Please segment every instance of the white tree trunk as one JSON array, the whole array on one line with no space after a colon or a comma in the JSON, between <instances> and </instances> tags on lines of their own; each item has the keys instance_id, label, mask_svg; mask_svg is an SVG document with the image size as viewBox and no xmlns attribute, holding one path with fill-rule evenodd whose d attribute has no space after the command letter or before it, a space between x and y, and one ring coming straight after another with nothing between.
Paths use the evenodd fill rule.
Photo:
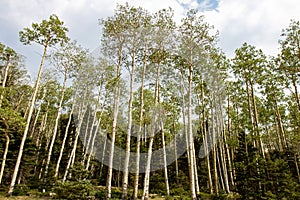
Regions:
<instances>
[{"instance_id":1,"label":"white tree trunk","mask_svg":"<svg viewBox=\"0 0 300 200\"><path fill-rule=\"evenodd\" d=\"M10 55L8 55L7 58L6 66L5 67L5 71L3 79L2 86L3 89L5 88L8 75L10 60ZM2 105L2 103L4 90L1 92L0 101L0 108Z\"/></svg>"},{"instance_id":2,"label":"white tree trunk","mask_svg":"<svg viewBox=\"0 0 300 200\"><path fill-rule=\"evenodd\" d=\"M170 195L169 185L168 176L167 161L166 154L165 141L164 130L163 126L163 122L161 122L161 126L162 138L163 154L164 166L165 184L166 184L167 195Z\"/></svg>"},{"instance_id":3,"label":"white tree trunk","mask_svg":"<svg viewBox=\"0 0 300 200\"><path fill-rule=\"evenodd\" d=\"M146 70L146 50L144 51L143 68L142 77L140 90L140 101L139 124L139 128L137 137L136 152L136 170L135 175L134 186L133 199L136 200L138 197L138 191L139 177L139 173L140 155L140 141L142 133L143 123L143 118L144 100L144 85Z\"/></svg>"},{"instance_id":4,"label":"white tree trunk","mask_svg":"<svg viewBox=\"0 0 300 200\"><path fill-rule=\"evenodd\" d=\"M177 149L177 144L176 139L177 135L175 131L175 122L173 122L174 132L174 142L175 150L174 148L175 160L175 164L176 178L176 183L178 184L179 171L178 166L178 162L177 158L178 160Z\"/></svg>"},{"instance_id":5,"label":"white tree trunk","mask_svg":"<svg viewBox=\"0 0 300 200\"><path fill-rule=\"evenodd\" d=\"M194 166L194 170L195 182L195 186L196 194L199 194L200 192L198 177L197 166L196 157L194 143L193 144L193 152Z\"/></svg>"},{"instance_id":6,"label":"white tree trunk","mask_svg":"<svg viewBox=\"0 0 300 200\"><path fill-rule=\"evenodd\" d=\"M69 168L72 167L75 159L75 157L77 146L78 140L80 133L81 128L86 110L87 110L84 105L83 105L80 112L79 119L79 123L77 127L76 128L75 138L72 150L66 167L65 173L63 178L63 182L65 182L69 171Z\"/></svg>"},{"instance_id":7,"label":"white tree trunk","mask_svg":"<svg viewBox=\"0 0 300 200\"><path fill-rule=\"evenodd\" d=\"M50 162L52 154L52 152L56 137L58 128L58 124L61 114L61 110L64 97L66 85L67 78L68 72L67 70L64 75L63 85L61 93L60 101L57 110L57 115L55 121L54 129L51 142L49 149L47 160L45 168L45 178L47 177L48 169ZM55 178L57 175L55 171L55 173Z\"/></svg>"},{"instance_id":8,"label":"white tree trunk","mask_svg":"<svg viewBox=\"0 0 300 200\"><path fill-rule=\"evenodd\" d=\"M60 166L60 164L62 157L65 145L69 130L70 124L71 126L72 117L74 109L74 107L75 103L73 102L69 116L69 117L65 131L65 132L62 144L60 151L60 152L57 162L55 172L54 178L58 177L59 170Z\"/></svg>"},{"instance_id":9,"label":"white tree trunk","mask_svg":"<svg viewBox=\"0 0 300 200\"><path fill-rule=\"evenodd\" d=\"M208 182L211 195L213 192L212 175L211 174L210 159L208 147L207 137L207 133L205 125L203 125L204 134L203 135L204 151L205 151L206 159L207 166L208 172Z\"/></svg>"},{"instance_id":10,"label":"white tree trunk","mask_svg":"<svg viewBox=\"0 0 300 200\"><path fill-rule=\"evenodd\" d=\"M34 122L32 128L30 135L31 139L34 135L34 133L36 126L36 124L38 120L40 114L41 108L41 104L38 108L37 114L36 114ZM44 89L43 94L43 95L40 101L42 102L44 99L46 95L46 89Z\"/></svg>"},{"instance_id":11,"label":"white tree trunk","mask_svg":"<svg viewBox=\"0 0 300 200\"><path fill-rule=\"evenodd\" d=\"M148 200L149 196L149 190L150 172L151 162L152 154L152 150L154 138L155 130L155 124L156 118L155 116L154 123L153 125L152 123L152 129L150 134L151 134L149 142L149 144L147 158L146 168L144 180L144 187L143 191L142 200Z\"/></svg>"},{"instance_id":12,"label":"white tree trunk","mask_svg":"<svg viewBox=\"0 0 300 200\"><path fill-rule=\"evenodd\" d=\"M124 165L123 174L122 199L125 200L127 199L127 195L128 179L128 168L130 156L130 144L131 140L132 122L132 113L133 95L133 86L135 71L135 55L133 52L132 59L132 63L130 75L129 97L128 106L128 119L127 134L126 147L126 151Z\"/></svg>"},{"instance_id":13,"label":"white tree trunk","mask_svg":"<svg viewBox=\"0 0 300 200\"><path fill-rule=\"evenodd\" d=\"M38 74L37 79L35 83L34 91L32 97L30 105L29 112L27 118L27 120L23 135L20 146L18 155L11 182L7 195L10 196L12 195L14 188L20 165L23 153L23 151L29 128L33 111L39 86L40 81L42 73L43 66L46 55L47 49L47 44L44 48L44 51L42 57Z\"/></svg>"},{"instance_id":14,"label":"white tree trunk","mask_svg":"<svg viewBox=\"0 0 300 200\"><path fill-rule=\"evenodd\" d=\"M86 168L84 169L88 170L90 163L91 157L93 153L94 149L95 140L100 126L101 126L101 122L102 116L104 112L104 104L103 104L100 115L98 121L96 128L94 132L93 137L91 143L91 149L89 153L89 155L87 161ZM101 131L101 128L100 129Z\"/></svg>"},{"instance_id":15,"label":"white tree trunk","mask_svg":"<svg viewBox=\"0 0 300 200\"><path fill-rule=\"evenodd\" d=\"M84 165L86 158L87 154L89 154L87 163L86 168L87 170L89 166L88 166L90 161L89 161L91 156L90 155L93 150L89 151L90 147L90 143L93 136L94 137L98 130L100 123L100 118L98 121L97 127L94 135L93 132L94 128L93 128L96 124L97 114L98 107L100 103L100 101L102 90L102 83L101 81L99 88L98 96L97 98L97 102L94 115L93 118L92 124L92 129L91 127L90 132L88 142L86 140L87 134L85 134L84 141L84 146L83 144L84 151L83 162L82 162ZM101 114L102 116L102 111Z\"/></svg>"},{"instance_id":16,"label":"white tree trunk","mask_svg":"<svg viewBox=\"0 0 300 200\"><path fill-rule=\"evenodd\" d=\"M194 143L193 139L192 120L192 77L193 73L192 75L193 70L191 65L189 68L188 87L188 123L187 127L188 139L188 144L189 158L188 158L190 161L189 171L190 183L190 188L191 196L192 200L196 200L195 181L194 159L193 144Z\"/></svg>"},{"instance_id":17,"label":"white tree trunk","mask_svg":"<svg viewBox=\"0 0 300 200\"><path fill-rule=\"evenodd\" d=\"M119 111L119 105L120 91L120 87L119 80L118 82L115 89L114 98L114 105L113 109L114 109L112 128L111 137L111 144L109 154L109 163L107 176L106 187L106 197L107 199L111 198L111 192L112 172L113 163L114 151L115 137L116 131L117 119ZM122 58L122 49L121 47L118 51L118 62L117 73L116 78L119 79L120 77L121 68Z\"/></svg>"},{"instance_id":18,"label":"white tree trunk","mask_svg":"<svg viewBox=\"0 0 300 200\"><path fill-rule=\"evenodd\" d=\"M107 137L105 133L104 137L105 141L104 142L104 146L101 159L101 164L99 178L103 177L102 176L103 165L105 154L106 149Z\"/></svg>"},{"instance_id":19,"label":"white tree trunk","mask_svg":"<svg viewBox=\"0 0 300 200\"><path fill-rule=\"evenodd\" d=\"M8 133L9 127L6 121L6 119L2 118L3 121L6 127L5 131L5 135L6 141L5 148L2 161L0 175L0 186L2 182L2 179L4 172L6 160L7 155L9 147L10 139Z\"/></svg>"}]
</instances>

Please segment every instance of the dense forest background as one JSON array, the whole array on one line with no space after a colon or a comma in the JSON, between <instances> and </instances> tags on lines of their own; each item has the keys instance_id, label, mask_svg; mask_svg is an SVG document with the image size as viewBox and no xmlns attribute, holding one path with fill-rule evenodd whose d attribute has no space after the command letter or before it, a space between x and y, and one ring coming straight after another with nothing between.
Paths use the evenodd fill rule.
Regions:
<instances>
[{"instance_id":1,"label":"dense forest background","mask_svg":"<svg viewBox=\"0 0 300 200\"><path fill-rule=\"evenodd\" d=\"M233 58L229 60L218 46L218 32L195 10L189 10L178 26L174 21L172 8L164 9L154 13L127 4L118 5L113 16L99 20L102 29L101 38L101 51L96 56L67 36L68 29L58 17L54 15L19 32L20 40L24 45L41 45L41 63L34 85L30 84L24 61L24 56L0 42L0 154L1 158L0 189L4 195L33 195L46 196L55 193L54 198L77 199L138 199L147 199L157 194L169 199L300 199L300 193L300 105L299 94L300 72L300 22L292 19L288 27L284 27L279 38L280 52L277 56L269 56L253 45L245 43L236 50ZM51 67L44 68L45 63Z\"/></svg>"}]
</instances>

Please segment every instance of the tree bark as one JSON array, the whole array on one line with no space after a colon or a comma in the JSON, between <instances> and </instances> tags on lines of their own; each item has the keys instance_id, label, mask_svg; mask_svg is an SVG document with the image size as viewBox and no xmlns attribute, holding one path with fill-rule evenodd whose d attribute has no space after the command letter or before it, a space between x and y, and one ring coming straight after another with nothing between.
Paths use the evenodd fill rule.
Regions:
<instances>
[{"instance_id":1,"label":"tree bark","mask_svg":"<svg viewBox=\"0 0 300 200\"><path fill-rule=\"evenodd\" d=\"M137 137L136 152L136 168L134 184L133 199L136 200L138 197L138 193L139 177L139 173L140 155L140 141L142 133L143 125L144 99L144 89L146 69L146 58L147 60L146 53L146 49L144 50L143 61L143 68L141 84L140 89L140 101L139 120L139 128Z\"/></svg>"},{"instance_id":2,"label":"tree bark","mask_svg":"<svg viewBox=\"0 0 300 200\"><path fill-rule=\"evenodd\" d=\"M73 168L72 167L74 163L75 157L77 146L79 136L81 127L82 125L84 116L87 110L83 104L81 110L79 113L80 113L79 122L78 126L76 128L75 138L72 150L67 164L63 179L63 183L65 182L69 171L69 168Z\"/></svg>"},{"instance_id":3,"label":"tree bark","mask_svg":"<svg viewBox=\"0 0 300 200\"><path fill-rule=\"evenodd\" d=\"M187 127L188 135L188 149L189 153L190 167L189 165L190 188L191 196L192 200L196 200L195 181L194 161L193 143L194 143L193 139L192 122L192 88L193 72L193 68L191 64L189 67L188 86L188 123Z\"/></svg>"},{"instance_id":4,"label":"tree bark","mask_svg":"<svg viewBox=\"0 0 300 200\"><path fill-rule=\"evenodd\" d=\"M111 198L111 192L112 172L113 163L114 151L115 137L116 131L117 119L119 111L119 107L120 89L120 85L119 80L116 81L118 81L115 89L114 96L114 103L113 110L114 108L111 136L111 144L109 154L109 163L106 182L106 197L107 199ZM116 78L119 79L120 79L120 75L122 59L123 59L122 52L122 48L121 46L118 50L118 60L117 73Z\"/></svg>"},{"instance_id":5,"label":"tree bark","mask_svg":"<svg viewBox=\"0 0 300 200\"><path fill-rule=\"evenodd\" d=\"M36 127L36 124L38 120L40 114L41 108L41 104L38 108L37 114L36 114L34 122L32 128L31 133L29 137L33 138L32 137L34 136L34 132ZM41 103L44 99L46 94L46 89L44 89L42 98L41 99Z\"/></svg>"},{"instance_id":6,"label":"tree bark","mask_svg":"<svg viewBox=\"0 0 300 200\"><path fill-rule=\"evenodd\" d=\"M165 181L167 194L169 197L170 193L169 187L168 174L167 161L166 154L165 141L164 130L163 125L163 121L161 124L162 140L163 152L164 168Z\"/></svg>"},{"instance_id":7,"label":"tree bark","mask_svg":"<svg viewBox=\"0 0 300 200\"><path fill-rule=\"evenodd\" d=\"M94 151L94 146L96 137L98 133L99 128L101 125L102 116L104 112L104 104L106 103L103 103L103 104L100 115L98 121L97 125L92 138L91 145L91 149L88 156L87 163L85 169L88 170L90 163L91 157ZM100 129L101 131L101 128Z\"/></svg>"},{"instance_id":8,"label":"tree bark","mask_svg":"<svg viewBox=\"0 0 300 200\"><path fill-rule=\"evenodd\" d=\"M251 92L253 108L254 118L255 128L257 133L257 137L259 137L259 144L260 150L264 159L265 159L265 156L264 145L261 138L259 128L259 124L257 108L255 97L254 91L254 87L252 82L250 81Z\"/></svg>"},{"instance_id":9,"label":"tree bark","mask_svg":"<svg viewBox=\"0 0 300 200\"><path fill-rule=\"evenodd\" d=\"M75 103L73 102L69 116L69 117L65 131L64 137L62 143L62 144L59 155L56 166L54 178L58 177L59 170L60 166L60 164L62 157L65 145L69 130L70 124L71 126L72 117L74 109L74 107ZM75 94L74 96L76 96ZM76 95L76 92L75 93Z\"/></svg>"},{"instance_id":10,"label":"tree bark","mask_svg":"<svg viewBox=\"0 0 300 200\"><path fill-rule=\"evenodd\" d=\"M132 61L131 64L130 79L129 91L128 110L128 120L126 146L126 150L123 173L123 178L122 195L122 199L125 200L127 199L128 179L128 174L129 174L128 170L130 155L130 144L131 140L132 122L132 114L133 94L133 85L135 74L135 52L134 54L135 49L133 49L133 52L131 56Z\"/></svg>"},{"instance_id":11,"label":"tree bark","mask_svg":"<svg viewBox=\"0 0 300 200\"><path fill-rule=\"evenodd\" d=\"M4 123L6 128L5 131L5 137L6 139L5 148L2 161L1 165L0 178L0 186L2 182L2 179L4 172L6 160L7 155L9 147L10 139L8 133L9 127L5 118L2 118L2 119Z\"/></svg>"},{"instance_id":12,"label":"tree bark","mask_svg":"<svg viewBox=\"0 0 300 200\"><path fill-rule=\"evenodd\" d=\"M5 89L8 74L10 61L10 54L7 54L7 59L5 67L5 71L3 79L2 84L3 91L1 92L0 101L0 107L2 106L2 102L4 95L3 97L4 91L4 87Z\"/></svg>"},{"instance_id":13,"label":"tree bark","mask_svg":"<svg viewBox=\"0 0 300 200\"><path fill-rule=\"evenodd\" d=\"M299 113L300 111L300 102L299 97L297 84L295 75L294 74L292 78L292 82L294 89L295 95L294 93L296 101Z\"/></svg>"},{"instance_id":14,"label":"tree bark","mask_svg":"<svg viewBox=\"0 0 300 200\"><path fill-rule=\"evenodd\" d=\"M63 86L62 88L60 100L57 110L57 115L55 121L54 129L51 142L49 149L47 160L45 168L45 178L47 177L48 169L50 162L52 154L52 152L56 137L58 128L58 124L61 114L61 110L64 97L66 85L67 78L68 74L68 69L64 74ZM56 177L57 176L56 171L54 177Z\"/></svg>"},{"instance_id":15,"label":"tree bark","mask_svg":"<svg viewBox=\"0 0 300 200\"><path fill-rule=\"evenodd\" d=\"M144 187L143 191L142 200L148 200L149 196L149 190L150 172L151 162L152 154L152 150L154 138L155 130L155 122L157 121L157 117L155 115L154 117L154 122L151 123L153 123L151 129L148 151L147 155L147 159L145 175L144 180Z\"/></svg>"},{"instance_id":16,"label":"tree bark","mask_svg":"<svg viewBox=\"0 0 300 200\"><path fill-rule=\"evenodd\" d=\"M84 165L86 158L87 154L89 154L87 163L86 168L87 170L89 166L90 154L93 152L91 151L93 150L89 151L90 147L90 145L92 137L94 138L94 135L96 138L96 135L95 135L97 132L100 124L101 118L99 118L98 122L96 126L96 127L95 134L93 134L94 132L94 127L96 123L98 107L99 106L102 92L102 89L103 81L101 80L100 83L96 106L94 116L93 115L92 128L91 127L90 132L88 142L86 140L87 134L85 134L84 141L83 140L84 145L83 146L83 150L84 154L82 164L83 162L83 166ZM104 106L103 105L101 112L101 117L102 115L102 111ZM100 78L102 79L103 77ZM93 148L92 146L91 148Z\"/></svg>"},{"instance_id":17,"label":"tree bark","mask_svg":"<svg viewBox=\"0 0 300 200\"><path fill-rule=\"evenodd\" d=\"M148 200L149 196L149 190L150 172L151 165L152 151L154 138L155 132L155 126L158 121L157 112L160 112L160 110L158 111L156 110L152 117L151 128L150 139L149 143L147 160L145 173L144 182L144 187L143 191L142 200ZM159 85L160 67L160 63L158 63L157 67L156 78L155 87L155 91L154 102L155 108L158 108L159 104Z\"/></svg>"},{"instance_id":18,"label":"tree bark","mask_svg":"<svg viewBox=\"0 0 300 200\"><path fill-rule=\"evenodd\" d=\"M37 79L35 83L34 91L32 97L26 124L25 128L21 142L18 155L11 182L7 195L10 196L12 195L14 188L20 165L23 153L23 151L29 128L33 111L35 105L36 97L38 91L39 83L41 78L43 66L46 55L47 50L48 42L50 38L48 38L48 39L45 46L44 45L44 49L41 61Z\"/></svg>"}]
</instances>

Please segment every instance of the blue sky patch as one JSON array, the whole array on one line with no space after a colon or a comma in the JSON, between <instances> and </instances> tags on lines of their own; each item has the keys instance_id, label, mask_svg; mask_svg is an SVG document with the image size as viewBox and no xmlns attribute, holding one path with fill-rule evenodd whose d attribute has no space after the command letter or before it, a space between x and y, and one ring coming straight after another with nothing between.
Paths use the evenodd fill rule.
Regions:
<instances>
[{"instance_id":1,"label":"blue sky patch","mask_svg":"<svg viewBox=\"0 0 300 200\"><path fill-rule=\"evenodd\" d=\"M186 9L193 9L197 8L200 11L206 11L213 10L217 10L219 5L219 0L177 0L178 3Z\"/></svg>"}]
</instances>

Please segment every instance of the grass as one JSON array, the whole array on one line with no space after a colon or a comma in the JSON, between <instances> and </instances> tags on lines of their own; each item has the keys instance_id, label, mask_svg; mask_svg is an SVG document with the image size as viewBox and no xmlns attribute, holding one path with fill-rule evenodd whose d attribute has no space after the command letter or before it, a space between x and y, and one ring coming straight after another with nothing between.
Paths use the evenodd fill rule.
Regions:
<instances>
[{"instance_id":1,"label":"grass","mask_svg":"<svg viewBox=\"0 0 300 200\"><path fill-rule=\"evenodd\" d=\"M42 197L38 197L24 196L16 196L8 197L0 196L0 200L49 200L49 198Z\"/></svg>"}]
</instances>

